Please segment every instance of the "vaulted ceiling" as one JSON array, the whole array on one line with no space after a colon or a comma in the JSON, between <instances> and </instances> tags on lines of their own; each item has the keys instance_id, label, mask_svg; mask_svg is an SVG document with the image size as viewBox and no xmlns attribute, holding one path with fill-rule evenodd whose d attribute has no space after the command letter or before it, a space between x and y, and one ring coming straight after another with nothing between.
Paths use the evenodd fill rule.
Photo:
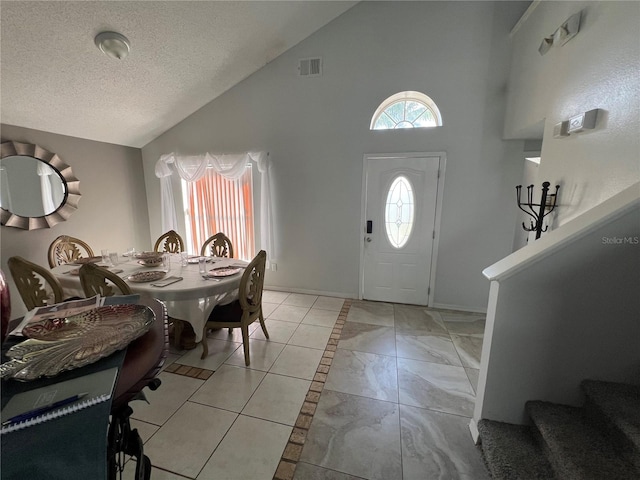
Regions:
<instances>
[{"instance_id":1,"label":"vaulted ceiling","mask_svg":"<svg viewBox=\"0 0 640 480\"><path fill-rule=\"evenodd\" d=\"M357 2L326 1L1 1L0 119L3 123L88 139L136 147L143 146L350 8ZM117 60L104 55L94 44L94 36L103 31L114 31L125 35L131 43L131 52L124 60Z\"/></svg>"}]
</instances>

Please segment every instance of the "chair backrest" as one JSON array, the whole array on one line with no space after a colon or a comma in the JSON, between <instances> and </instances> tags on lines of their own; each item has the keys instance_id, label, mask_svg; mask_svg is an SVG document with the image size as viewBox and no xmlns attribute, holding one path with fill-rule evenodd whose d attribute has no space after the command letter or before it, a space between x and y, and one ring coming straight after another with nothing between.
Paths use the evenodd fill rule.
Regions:
<instances>
[{"instance_id":1,"label":"chair backrest","mask_svg":"<svg viewBox=\"0 0 640 480\"><path fill-rule=\"evenodd\" d=\"M234 258L234 253L233 246L229 238L223 232L218 232L206 240L201 249L200 256L208 256L207 247L210 247L210 253L212 256Z\"/></svg>"},{"instance_id":2,"label":"chair backrest","mask_svg":"<svg viewBox=\"0 0 640 480\"><path fill-rule=\"evenodd\" d=\"M175 230L170 230L158 238L154 246L154 252L180 253L184 251L184 244L183 240L179 234Z\"/></svg>"},{"instance_id":3,"label":"chair backrest","mask_svg":"<svg viewBox=\"0 0 640 480\"><path fill-rule=\"evenodd\" d=\"M0 309L1 327L1 331L0 342L3 342L7 334L11 313L11 306L9 285L7 284L4 272L0 269Z\"/></svg>"},{"instance_id":4,"label":"chair backrest","mask_svg":"<svg viewBox=\"0 0 640 480\"><path fill-rule=\"evenodd\" d=\"M243 316L247 315L251 316L259 312L261 308L264 280L266 261L266 252L262 249L254 258L245 269L240 282L238 299L243 311Z\"/></svg>"},{"instance_id":5,"label":"chair backrest","mask_svg":"<svg viewBox=\"0 0 640 480\"><path fill-rule=\"evenodd\" d=\"M47 269L23 258L18 256L15 256L8 259L8 264L10 272L27 310L51 304L59 303L63 301L63 289L52 273Z\"/></svg>"},{"instance_id":6,"label":"chair backrest","mask_svg":"<svg viewBox=\"0 0 640 480\"><path fill-rule=\"evenodd\" d=\"M69 236L63 235L56 238L50 245L48 251L48 259L50 268L53 268L58 265L75 262L73 261L83 257L83 253L80 249L84 250L84 254L88 257L93 257L94 255L93 251L87 243L79 239Z\"/></svg>"},{"instance_id":7,"label":"chair backrest","mask_svg":"<svg viewBox=\"0 0 640 480\"><path fill-rule=\"evenodd\" d=\"M114 286L117 287L122 295L128 295L132 293L130 288L123 279L116 274L106 269L91 263L89 263L82 266L79 271L81 285L87 298L97 295L104 296L112 296L118 293L114 290Z\"/></svg>"}]
</instances>

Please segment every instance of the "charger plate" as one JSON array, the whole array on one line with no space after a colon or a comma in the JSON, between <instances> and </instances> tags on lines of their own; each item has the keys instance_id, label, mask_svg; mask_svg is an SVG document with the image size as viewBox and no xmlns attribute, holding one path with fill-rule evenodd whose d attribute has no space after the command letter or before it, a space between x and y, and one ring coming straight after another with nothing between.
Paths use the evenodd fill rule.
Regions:
<instances>
[{"instance_id":1,"label":"charger plate","mask_svg":"<svg viewBox=\"0 0 640 480\"><path fill-rule=\"evenodd\" d=\"M73 264L78 265L83 265L89 263L97 263L101 261L102 261L102 256L95 256L91 257L83 257L76 259L73 263Z\"/></svg>"},{"instance_id":2,"label":"charger plate","mask_svg":"<svg viewBox=\"0 0 640 480\"><path fill-rule=\"evenodd\" d=\"M62 273L75 276L79 276L80 269L76 268ZM109 271L116 274L122 273L123 271L122 269L114 268L108 268Z\"/></svg>"},{"instance_id":3,"label":"charger plate","mask_svg":"<svg viewBox=\"0 0 640 480\"><path fill-rule=\"evenodd\" d=\"M161 258L163 254L159 252L156 252L147 251L143 252L139 252L134 255L134 259L142 260L154 258Z\"/></svg>"},{"instance_id":4,"label":"charger plate","mask_svg":"<svg viewBox=\"0 0 640 480\"><path fill-rule=\"evenodd\" d=\"M52 377L63 371L76 369L94 362L124 348L131 342L148 331L155 320L155 314L149 307L142 305L125 304L99 307L77 315L61 318L42 320L31 323L23 329L23 333L28 339L11 347L6 354L11 360L0 365L0 378L12 378L23 381L33 380L43 376Z\"/></svg>"},{"instance_id":5,"label":"charger plate","mask_svg":"<svg viewBox=\"0 0 640 480\"><path fill-rule=\"evenodd\" d=\"M235 267L220 267L209 270L209 275L215 277L224 277L234 275L240 272L243 268Z\"/></svg>"},{"instance_id":6,"label":"charger plate","mask_svg":"<svg viewBox=\"0 0 640 480\"><path fill-rule=\"evenodd\" d=\"M187 260L188 264L198 264L201 257L197 256L189 256ZM206 257L206 263L215 263L216 259L213 257Z\"/></svg>"},{"instance_id":7,"label":"charger plate","mask_svg":"<svg viewBox=\"0 0 640 480\"><path fill-rule=\"evenodd\" d=\"M138 272L128 276L127 279L128 281L136 283L141 283L153 281L158 280L162 278L167 274L163 271L141 271L143 272Z\"/></svg>"},{"instance_id":8,"label":"charger plate","mask_svg":"<svg viewBox=\"0 0 640 480\"><path fill-rule=\"evenodd\" d=\"M163 261L162 257L150 257L150 258L138 260L138 262L137 263L145 267L156 267L162 265Z\"/></svg>"}]
</instances>

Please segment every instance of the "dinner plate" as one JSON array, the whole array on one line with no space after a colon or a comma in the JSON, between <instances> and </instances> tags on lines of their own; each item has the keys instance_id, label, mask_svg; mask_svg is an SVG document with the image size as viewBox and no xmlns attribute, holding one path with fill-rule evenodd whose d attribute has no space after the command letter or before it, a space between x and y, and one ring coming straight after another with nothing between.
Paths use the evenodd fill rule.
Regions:
<instances>
[{"instance_id":1,"label":"dinner plate","mask_svg":"<svg viewBox=\"0 0 640 480\"><path fill-rule=\"evenodd\" d=\"M158 280L162 278L167 274L163 271L146 271L144 272L139 272L132 274L127 277L127 280L131 282L140 283L154 281Z\"/></svg>"},{"instance_id":2,"label":"dinner plate","mask_svg":"<svg viewBox=\"0 0 640 480\"><path fill-rule=\"evenodd\" d=\"M101 256L95 256L93 257L85 257L76 259L73 263L74 264L79 265L83 265L89 263L97 263L103 260Z\"/></svg>"},{"instance_id":3,"label":"dinner plate","mask_svg":"<svg viewBox=\"0 0 640 480\"><path fill-rule=\"evenodd\" d=\"M0 365L0 378L10 377L20 380L32 380L42 376L52 377L63 371L75 369L94 362L109 355L115 351L124 348L132 341L148 331L155 319L155 313L145 305L124 304L99 307L70 317L41 320L29 324L21 331L28 339L11 347L6 354L11 360Z\"/></svg>"},{"instance_id":4,"label":"dinner plate","mask_svg":"<svg viewBox=\"0 0 640 480\"><path fill-rule=\"evenodd\" d=\"M243 268L235 267L220 267L209 270L209 274L214 277L224 277L234 275L240 272Z\"/></svg>"}]
</instances>

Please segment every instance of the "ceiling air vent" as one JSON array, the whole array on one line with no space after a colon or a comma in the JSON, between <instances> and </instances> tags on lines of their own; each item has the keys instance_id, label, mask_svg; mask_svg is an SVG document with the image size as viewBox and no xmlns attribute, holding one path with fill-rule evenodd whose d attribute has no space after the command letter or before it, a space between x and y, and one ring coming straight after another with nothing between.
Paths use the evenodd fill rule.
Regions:
<instances>
[{"instance_id":1,"label":"ceiling air vent","mask_svg":"<svg viewBox=\"0 0 640 480\"><path fill-rule=\"evenodd\" d=\"M321 57L316 57L312 58L305 58L299 60L298 68L299 76L304 77L316 77L322 75L322 61Z\"/></svg>"}]
</instances>

